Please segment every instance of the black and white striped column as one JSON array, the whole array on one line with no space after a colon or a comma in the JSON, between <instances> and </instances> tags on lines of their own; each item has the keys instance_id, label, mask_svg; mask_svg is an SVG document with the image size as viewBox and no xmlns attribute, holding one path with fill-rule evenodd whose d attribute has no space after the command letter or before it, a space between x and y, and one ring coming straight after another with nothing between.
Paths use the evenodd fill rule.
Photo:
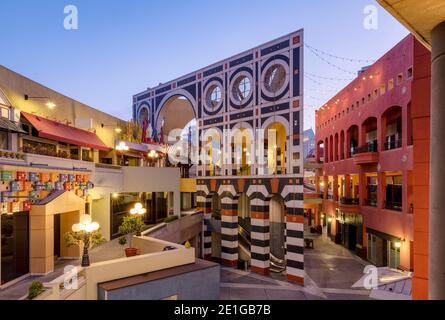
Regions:
<instances>
[{"instance_id":1,"label":"black and white striped column","mask_svg":"<svg viewBox=\"0 0 445 320\"><path fill-rule=\"evenodd\" d=\"M223 193L221 201L221 234L222 239L221 244L221 262L226 265L232 266L236 266L238 261L238 196L234 196Z\"/></svg>"},{"instance_id":2,"label":"black and white striped column","mask_svg":"<svg viewBox=\"0 0 445 320\"><path fill-rule=\"evenodd\" d=\"M265 274L269 274L270 262L270 232L269 209L269 202L261 199L252 199L251 202L251 271L256 273Z\"/></svg>"}]
</instances>

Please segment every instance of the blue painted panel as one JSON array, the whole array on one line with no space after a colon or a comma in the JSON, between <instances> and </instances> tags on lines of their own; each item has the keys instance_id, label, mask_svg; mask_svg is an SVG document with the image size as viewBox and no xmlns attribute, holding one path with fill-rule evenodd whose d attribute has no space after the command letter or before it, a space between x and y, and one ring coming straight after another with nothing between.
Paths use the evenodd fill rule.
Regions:
<instances>
[{"instance_id":1,"label":"blue painted panel","mask_svg":"<svg viewBox=\"0 0 445 320\"><path fill-rule=\"evenodd\" d=\"M261 55L264 56L272 53L289 47L290 46L290 42L288 39L280 43L261 50Z\"/></svg>"}]
</instances>

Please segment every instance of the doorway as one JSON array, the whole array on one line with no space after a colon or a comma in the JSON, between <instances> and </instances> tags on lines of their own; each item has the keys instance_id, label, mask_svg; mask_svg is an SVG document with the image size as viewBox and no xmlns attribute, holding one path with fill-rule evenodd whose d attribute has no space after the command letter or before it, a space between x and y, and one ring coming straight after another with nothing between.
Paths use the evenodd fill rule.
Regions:
<instances>
[{"instance_id":1,"label":"doorway","mask_svg":"<svg viewBox=\"0 0 445 320\"><path fill-rule=\"evenodd\" d=\"M22 212L11 215L1 215L1 285L16 279L29 273L29 212Z\"/></svg>"}]
</instances>

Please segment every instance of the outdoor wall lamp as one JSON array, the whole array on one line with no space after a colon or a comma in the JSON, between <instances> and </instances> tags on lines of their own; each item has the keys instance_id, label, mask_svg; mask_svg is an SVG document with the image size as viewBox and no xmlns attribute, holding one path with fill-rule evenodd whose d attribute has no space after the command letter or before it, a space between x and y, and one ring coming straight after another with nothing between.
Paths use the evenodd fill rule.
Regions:
<instances>
[{"instance_id":1,"label":"outdoor wall lamp","mask_svg":"<svg viewBox=\"0 0 445 320\"><path fill-rule=\"evenodd\" d=\"M330 223L334 220L331 218L332 217L328 218L328 222Z\"/></svg>"},{"instance_id":2,"label":"outdoor wall lamp","mask_svg":"<svg viewBox=\"0 0 445 320\"><path fill-rule=\"evenodd\" d=\"M24 96L24 100L27 101L29 101L31 99L43 99L48 100L45 104L48 108L52 110L53 109L56 107L56 104L51 101L49 97L32 97L26 94Z\"/></svg>"},{"instance_id":3,"label":"outdoor wall lamp","mask_svg":"<svg viewBox=\"0 0 445 320\"><path fill-rule=\"evenodd\" d=\"M86 267L90 266L89 252L87 251L89 250L91 234L96 231L100 229L99 223L93 222L91 216L87 214L85 214L80 217L80 223L72 225L72 230L73 232L82 234L82 241L84 245L82 260L82 267Z\"/></svg>"},{"instance_id":4,"label":"outdoor wall lamp","mask_svg":"<svg viewBox=\"0 0 445 320\"><path fill-rule=\"evenodd\" d=\"M122 129L118 127L116 126L118 125L107 125L102 123L101 126L101 128L110 127L117 127L114 130L115 132L119 134L122 133Z\"/></svg>"}]
</instances>

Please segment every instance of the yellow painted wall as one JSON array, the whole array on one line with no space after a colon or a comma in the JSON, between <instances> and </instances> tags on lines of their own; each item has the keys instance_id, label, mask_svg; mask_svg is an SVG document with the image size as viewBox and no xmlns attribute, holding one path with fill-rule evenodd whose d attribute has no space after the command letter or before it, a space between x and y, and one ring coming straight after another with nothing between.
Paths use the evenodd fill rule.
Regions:
<instances>
[{"instance_id":1,"label":"yellow painted wall","mask_svg":"<svg viewBox=\"0 0 445 320\"><path fill-rule=\"evenodd\" d=\"M197 191L197 186L196 179L181 179L180 182L180 190L181 192L190 193L196 193Z\"/></svg>"},{"instance_id":2,"label":"yellow painted wall","mask_svg":"<svg viewBox=\"0 0 445 320\"><path fill-rule=\"evenodd\" d=\"M61 94L0 65L0 86L16 109L17 112L22 111L47 117L52 120L64 121L69 122L74 126L76 119L93 119L93 127L100 138L108 147L114 148L115 140L120 137L114 130L116 125L118 125L122 120L116 117L107 114ZM32 99L25 101L24 97L25 93L31 97L49 97L51 101L58 106L51 111L45 104L49 101L45 99ZM106 125L113 125L101 128L102 123ZM107 106L101 106L103 109Z\"/></svg>"}]
</instances>

